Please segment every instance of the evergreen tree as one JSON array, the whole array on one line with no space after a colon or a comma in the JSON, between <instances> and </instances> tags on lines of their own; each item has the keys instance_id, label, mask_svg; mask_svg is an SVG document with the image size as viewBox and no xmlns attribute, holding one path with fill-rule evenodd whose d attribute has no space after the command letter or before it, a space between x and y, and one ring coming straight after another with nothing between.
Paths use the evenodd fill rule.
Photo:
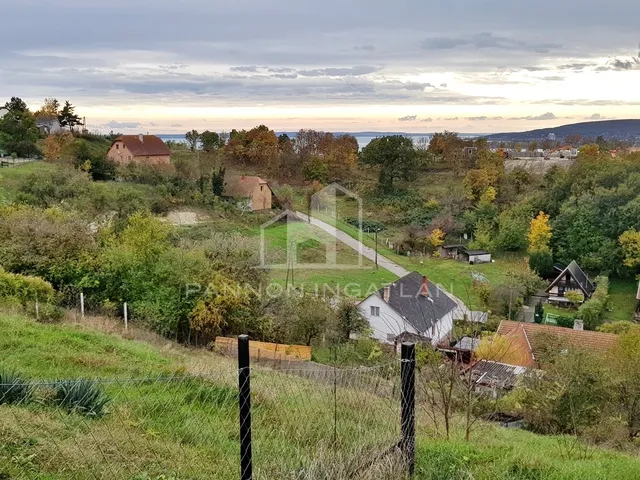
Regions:
<instances>
[{"instance_id":1,"label":"evergreen tree","mask_svg":"<svg viewBox=\"0 0 640 480\"><path fill-rule=\"evenodd\" d=\"M75 114L75 108L69 101L65 101L65 104L60 113L58 117L59 122L62 127L68 127L71 132L75 126L83 124L79 116Z\"/></svg>"}]
</instances>

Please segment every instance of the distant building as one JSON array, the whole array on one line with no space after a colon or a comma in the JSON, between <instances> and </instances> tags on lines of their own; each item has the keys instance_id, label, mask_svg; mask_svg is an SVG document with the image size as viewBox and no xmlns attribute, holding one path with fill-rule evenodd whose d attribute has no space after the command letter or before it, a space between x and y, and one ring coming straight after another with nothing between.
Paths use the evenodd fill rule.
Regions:
<instances>
[{"instance_id":1,"label":"distant building","mask_svg":"<svg viewBox=\"0 0 640 480\"><path fill-rule=\"evenodd\" d=\"M253 211L270 210L272 207L272 201L273 191L267 182L262 178L255 176L239 176L230 178L226 181L223 192L223 197L231 198L236 200L241 208Z\"/></svg>"},{"instance_id":2,"label":"distant building","mask_svg":"<svg viewBox=\"0 0 640 480\"><path fill-rule=\"evenodd\" d=\"M370 325L374 338L383 343L395 345L408 338L416 338L425 343L436 345L449 336L453 328L453 322L457 315L461 316L457 303L437 286L417 272L413 272L372 294L359 304L359 309Z\"/></svg>"},{"instance_id":3,"label":"distant building","mask_svg":"<svg viewBox=\"0 0 640 480\"><path fill-rule=\"evenodd\" d=\"M49 135L61 133L63 129L60 124L59 120L57 116L40 116L36 118L36 125L37 127L43 135Z\"/></svg>"},{"instance_id":4,"label":"distant building","mask_svg":"<svg viewBox=\"0 0 640 480\"><path fill-rule=\"evenodd\" d=\"M556 139L556 137L555 133L549 133L548 136L548 140L553 141L557 140Z\"/></svg>"},{"instance_id":5,"label":"distant building","mask_svg":"<svg viewBox=\"0 0 640 480\"><path fill-rule=\"evenodd\" d=\"M157 165L162 164L170 164L170 158L171 152L164 142L158 137L154 135L123 135L115 139L106 156L112 161L119 164L124 165L131 163L136 163Z\"/></svg>"}]
</instances>

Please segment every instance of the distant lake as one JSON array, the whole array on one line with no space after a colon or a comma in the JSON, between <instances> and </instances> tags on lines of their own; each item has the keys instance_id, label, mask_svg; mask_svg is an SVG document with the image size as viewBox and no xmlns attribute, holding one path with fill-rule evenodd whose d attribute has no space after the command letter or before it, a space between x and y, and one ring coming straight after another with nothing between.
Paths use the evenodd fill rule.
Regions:
<instances>
[{"instance_id":1,"label":"distant lake","mask_svg":"<svg viewBox=\"0 0 640 480\"><path fill-rule=\"evenodd\" d=\"M429 141L432 135L428 133L420 134L405 133L383 132L364 132L360 133L349 133L354 136L358 142L360 149L364 148L367 145L374 139L386 135L402 135L406 137L411 138L414 142L421 138L427 138ZM158 134L157 136L164 141L171 140L177 142L185 142L185 137L181 134ZM296 135L295 132L275 132L278 134L285 133L294 139ZM460 134L460 138L474 138L480 135L472 135ZM341 135L345 133L340 132L335 135Z\"/></svg>"}]
</instances>

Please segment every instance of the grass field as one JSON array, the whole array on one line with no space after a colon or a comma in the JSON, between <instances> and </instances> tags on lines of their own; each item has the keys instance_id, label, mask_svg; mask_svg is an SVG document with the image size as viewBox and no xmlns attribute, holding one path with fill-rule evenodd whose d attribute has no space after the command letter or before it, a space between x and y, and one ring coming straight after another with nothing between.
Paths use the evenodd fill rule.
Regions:
<instances>
[{"instance_id":1,"label":"grass field","mask_svg":"<svg viewBox=\"0 0 640 480\"><path fill-rule=\"evenodd\" d=\"M239 448L235 362L215 354L189 350L173 344L155 346L75 325L43 325L19 316L0 314L0 370L13 369L32 379L91 378L113 379L102 384L111 399L104 417L89 418L51 406L44 397L24 406L0 405L0 478L77 479L158 479L199 478L237 479ZM374 466L348 478L389 479L404 478L396 462L370 454L397 438L399 423L398 398L373 395L358 389L375 376L374 369L339 389L337 427L334 432L333 385L319 377L307 379L261 369L252 373L255 478L318 479L342 479L358 461L373 460ZM418 407L417 479L522 479L590 480L611 479L635 479L640 468L639 458L595 448L577 448L571 439L539 436L523 431L509 430L482 423L474 431L471 443L458 439L459 431L450 442L438 439L420 414Z\"/></svg>"}]
</instances>

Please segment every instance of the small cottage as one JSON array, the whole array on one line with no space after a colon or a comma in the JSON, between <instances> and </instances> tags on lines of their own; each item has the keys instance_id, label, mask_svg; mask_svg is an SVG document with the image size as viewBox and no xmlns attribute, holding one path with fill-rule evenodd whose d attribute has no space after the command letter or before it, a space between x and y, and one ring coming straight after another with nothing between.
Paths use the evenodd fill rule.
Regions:
<instances>
[{"instance_id":1,"label":"small cottage","mask_svg":"<svg viewBox=\"0 0 640 480\"><path fill-rule=\"evenodd\" d=\"M113 162L122 165L126 165L130 163L137 163L155 165L170 164L170 158L171 152L164 142L158 137L154 135L122 135L115 139L106 156Z\"/></svg>"},{"instance_id":2,"label":"small cottage","mask_svg":"<svg viewBox=\"0 0 640 480\"><path fill-rule=\"evenodd\" d=\"M571 291L576 291L581 293L585 299L590 299L595 289L595 285L591 282L586 274L575 261L572 261L553 281L545 291L548 296L548 301L552 303L568 305L572 303L565 295Z\"/></svg>"},{"instance_id":3,"label":"small cottage","mask_svg":"<svg viewBox=\"0 0 640 480\"><path fill-rule=\"evenodd\" d=\"M270 210L272 206L273 191L267 182L263 179L257 176L239 176L237 177L231 177L226 181L223 192L223 196L235 200L240 208L244 210L259 211Z\"/></svg>"}]
</instances>

